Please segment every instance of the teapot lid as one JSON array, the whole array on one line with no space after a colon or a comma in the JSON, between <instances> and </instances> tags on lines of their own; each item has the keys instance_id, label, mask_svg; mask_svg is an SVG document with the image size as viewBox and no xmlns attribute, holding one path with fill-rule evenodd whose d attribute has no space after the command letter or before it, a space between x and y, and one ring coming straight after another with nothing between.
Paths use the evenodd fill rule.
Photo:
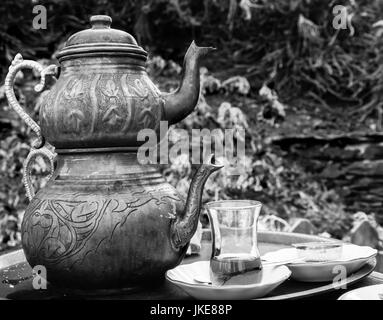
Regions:
<instances>
[{"instance_id":1,"label":"teapot lid","mask_svg":"<svg viewBox=\"0 0 383 320\"><path fill-rule=\"evenodd\" d=\"M122 55L146 61L147 56L147 52L139 46L132 35L124 31L111 28L112 18L106 15L96 15L90 17L91 28L73 34L67 41L64 47L57 55L58 60L60 61L79 56L105 56Z\"/></svg>"}]
</instances>

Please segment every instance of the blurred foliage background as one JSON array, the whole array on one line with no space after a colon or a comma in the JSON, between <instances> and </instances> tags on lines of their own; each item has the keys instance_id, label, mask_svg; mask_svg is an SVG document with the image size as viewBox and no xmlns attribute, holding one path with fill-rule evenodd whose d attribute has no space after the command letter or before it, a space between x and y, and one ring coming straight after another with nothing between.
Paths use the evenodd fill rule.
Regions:
<instances>
[{"instance_id":1,"label":"blurred foliage background","mask_svg":"<svg viewBox=\"0 0 383 320\"><path fill-rule=\"evenodd\" d=\"M176 127L190 130L194 128L245 128L246 136L237 138L246 140L246 164L238 175L231 176L227 168L209 180L205 190L204 200L235 198L258 199L264 203L263 217L279 217L289 221L299 217L309 218L319 232L339 238L347 237L355 220L354 215L360 208L354 205L349 205L334 183L318 178L316 166L302 160L300 155L305 153L305 141L301 153L289 152L295 146L283 139L320 137L323 141L356 132L360 136L380 137L382 126L383 33L382 28L383 2L378 0L345 1L321 0L148 0L122 1L90 0L13 1L2 0L0 6L0 180L0 249L17 245L20 240L20 223L27 202L21 180L22 163L28 154L32 133L8 106L4 93L3 79L14 56L19 52L27 59L34 59L45 65L57 62L55 55L71 34L88 27L89 16L96 14L107 14L113 18L113 27L130 32L149 53L148 72L162 90L168 91L176 88L180 77L182 59L188 45L194 38L199 45L215 46L217 50L205 59L201 74L202 87L200 101L196 111ZM40 97L32 90L38 79L38 75L26 72L20 73L15 85L19 99L27 111L37 120ZM163 168L165 177L182 192L186 193L194 168L187 157L181 155L169 166ZM47 9L47 30L32 29L33 6L43 4ZM333 8L336 4L346 6L348 23L347 29L334 29L333 24ZM48 173L46 164L42 160L35 163L34 172L38 177ZM367 205L362 208L367 218L376 223L378 212ZM322 159L322 172L330 161ZM178 135L175 131L170 137L175 141ZM342 144L337 152L343 155Z\"/></svg>"}]
</instances>

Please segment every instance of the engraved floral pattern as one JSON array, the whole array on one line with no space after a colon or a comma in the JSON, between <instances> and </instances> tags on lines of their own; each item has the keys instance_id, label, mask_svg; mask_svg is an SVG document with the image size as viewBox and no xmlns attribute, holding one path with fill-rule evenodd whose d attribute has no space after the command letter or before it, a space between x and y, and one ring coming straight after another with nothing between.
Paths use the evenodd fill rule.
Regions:
<instances>
[{"instance_id":1,"label":"engraved floral pattern","mask_svg":"<svg viewBox=\"0 0 383 320\"><path fill-rule=\"evenodd\" d=\"M144 128L157 129L162 116L164 101L160 92L145 74L125 73L92 73L87 74L63 76L56 84L55 93L50 100L49 106L46 102L42 115L46 137L56 148L62 148L59 141L64 141L70 147L76 147L77 141L82 148L85 144L90 147L96 140L98 146L102 145L102 140L114 139L116 145L127 146L138 144L136 138L138 131ZM78 139L74 137L81 137L81 143Z\"/></svg>"},{"instance_id":2,"label":"engraved floral pattern","mask_svg":"<svg viewBox=\"0 0 383 320\"><path fill-rule=\"evenodd\" d=\"M32 201L23 221L23 244L29 258L39 261L44 264L55 264L76 255L86 247L87 243L92 237L96 237L100 242L112 240L115 231L118 227L123 228L130 214L134 212L138 214L147 204L152 203L157 207L162 206L161 212L164 212L163 218L172 219L176 217L176 203L182 200L170 189L165 185L162 189L150 188L143 190L137 189L128 195L129 199L123 200L115 198L106 198L94 201L78 200L42 200L36 197ZM106 215L115 215L119 216L111 234L107 234L107 239L101 238L97 233L98 228L104 228L102 218ZM111 218L107 217L104 223L108 226ZM82 252L79 256L79 263L86 253ZM95 247L89 250L96 250Z\"/></svg>"},{"instance_id":3,"label":"engraved floral pattern","mask_svg":"<svg viewBox=\"0 0 383 320\"><path fill-rule=\"evenodd\" d=\"M85 105L85 85L82 80L75 80L69 85L68 90L65 90L63 95L65 100L69 100L71 104L71 108L67 112L62 114L63 116L63 126L64 132L69 133L81 133L83 125L85 127L85 115L83 110Z\"/></svg>"}]
</instances>

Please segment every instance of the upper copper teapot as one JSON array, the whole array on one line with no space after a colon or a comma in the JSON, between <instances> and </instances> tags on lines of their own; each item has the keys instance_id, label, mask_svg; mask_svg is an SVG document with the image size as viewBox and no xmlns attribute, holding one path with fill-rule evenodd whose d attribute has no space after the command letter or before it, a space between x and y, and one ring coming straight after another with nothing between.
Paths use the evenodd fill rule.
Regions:
<instances>
[{"instance_id":1,"label":"upper copper teapot","mask_svg":"<svg viewBox=\"0 0 383 320\"><path fill-rule=\"evenodd\" d=\"M199 97L199 58L212 49L197 47L193 42L186 53L182 83L176 93L164 94L159 91L147 75L145 68L147 54L128 33L110 28L111 18L107 16L93 16L91 20L92 28L73 34L58 55L60 67L54 65L46 68L31 60L24 60L18 53L11 66L5 82L5 90L9 103L38 136L24 166L24 180L31 203L27 207L22 224L22 244L27 259L31 266L42 265L46 267L48 281L59 286L88 289L126 287L161 278L165 271L179 264L197 227L201 205L202 189L208 177L222 166L214 163L213 158L198 169L192 181L187 200L183 200L175 189L163 179L158 165L140 164L136 152L141 143L136 136L141 129L159 130L160 120L167 120L172 124L184 118L194 109ZM41 73L41 82L36 87L37 91L43 90L47 75L58 79L44 98L40 110L40 127L22 108L17 101L13 89L13 83L16 73L23 68L32 68ZM30 162L38 155L46 156L50 160L52 173L47 185L35 194L30 182ZM45 145L45 140L54 146L57 155L52 153ZM57 164L54 169L54 157Z\"/></svg>"},{"instance_id":2,"label":"upper copper teapot","mask_svg":"<svg viewBox=\"0 0 383 320\"><path fill-rule=\"evenodd\" d=\"M129 33L110 28L112 20L109 16L92 16L90 20L92 27L72 35L67 41L65 47L56 55L61 67L51 66L45 69L34 61L23 61L20 55L16 56L7 79L9 84L13 82L14 75L22 68L29 67L41 72L41 83L37 90L43 90L46 75L59 76L58 81L44 98L40 108L40 129L18 105L15 109L32 127L38 136L37 146L42 145L44 137L57 149L90 148L102 148L109 147L134 149L144 142L137 141L137 133L144 128L159 130L160 120L167 120L171 124L178 122L188 115L195 107L199 94L199 75L198 60L213 48L197 47L193 41L185 56L182 82L177 91L171 94L162 94L148 76L145 67L148 53L141 48ZM17 103L11 91L11 102Z\"/></svg>"}]
</instances>

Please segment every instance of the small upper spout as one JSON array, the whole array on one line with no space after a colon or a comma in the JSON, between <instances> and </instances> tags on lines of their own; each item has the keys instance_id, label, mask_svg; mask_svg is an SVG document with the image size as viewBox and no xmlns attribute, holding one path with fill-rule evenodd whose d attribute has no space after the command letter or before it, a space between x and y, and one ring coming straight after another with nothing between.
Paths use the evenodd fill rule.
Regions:
<instances>
[{"instance_id":1,"label":"small upper spout","mask_svg":"<svg viewBox=\"0 0 383 320\"><path fill-rule=\"evenodd\" d=\"M200 165L192 180L189 190L185 207L182 215L178 216L172 225L171 234L173 246L176 248L181 248L188 244L190 240L196 231L199 219L199 216L202 204L202 194L205 183L210 175L224 166L216 163L213 155L212 154L208 162Z\"/></svg>"},{"instance_id":2,"label":"small upper spout","mask_svg":"<svg viewBox=\"0 0 383 320\"><path fill-rule=\"evenodd\" d=\"M175 124L183 119L193 111L198 102L200 90L200 83L199 62L200 58L204 56L215 48L210 47L198 47L193 40L184 58L182 79L179 88L174 92L170 94L164 94L165 103L164 107L165 111L165 119L171 124Z\"/></svg>"}]
</instances>

